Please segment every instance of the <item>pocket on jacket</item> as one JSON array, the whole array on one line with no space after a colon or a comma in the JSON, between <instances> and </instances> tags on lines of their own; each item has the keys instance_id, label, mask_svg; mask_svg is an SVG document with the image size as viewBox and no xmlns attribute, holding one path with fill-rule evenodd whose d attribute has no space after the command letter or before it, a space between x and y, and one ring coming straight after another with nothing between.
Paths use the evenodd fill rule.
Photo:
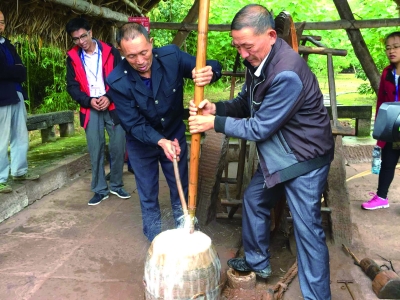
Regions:
<instances>
[{"instance_id":1,"label":"pocket on jacket","mask_svg":"<svg viewBox=\"0 0 400 300\"><path fill-rule=\"evenodd\" d=\"M292 149L291 149L283 135L281 131L279 130L275 136L279 142L279 143L284 151L288 154L289 154L293 153Z\"/></svg>"}]
</instances>

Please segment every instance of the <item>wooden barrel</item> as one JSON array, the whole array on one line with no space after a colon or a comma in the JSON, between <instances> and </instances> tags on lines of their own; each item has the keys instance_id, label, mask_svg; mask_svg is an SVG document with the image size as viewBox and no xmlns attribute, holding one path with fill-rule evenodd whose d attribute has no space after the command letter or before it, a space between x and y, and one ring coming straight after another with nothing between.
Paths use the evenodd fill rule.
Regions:
<instances>
[{"instance_id":1,"label":"wooden barrel","mask_svg":"<svg viewBox=\"0 0 400 300\"><path fill-rule=\"evenodd\" d=\"M181 300L192 299L203 299L212 300L220 298L220 289L221 267L220 261L217 253L209 237L200 231L196 231L191 234L186 229L172 229L160 233L153 241L148 250L145 264L144 281L147 300L170 299L177 299Z\"/></svg>"}]
</instances>

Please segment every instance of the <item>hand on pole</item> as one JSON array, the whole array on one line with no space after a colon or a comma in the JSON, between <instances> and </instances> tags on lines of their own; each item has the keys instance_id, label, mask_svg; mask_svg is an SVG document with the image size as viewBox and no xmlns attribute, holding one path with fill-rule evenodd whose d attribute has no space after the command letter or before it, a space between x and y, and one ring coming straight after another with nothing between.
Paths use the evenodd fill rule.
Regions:
<instances>
[{"instance_id":1,"label":"hand on pole","mask_svg":"<svg viewBox=\"0 0 400 300\"><path fill-rule=\"evenodd\" d=\"M205 99L200 102L198 107L195 106L194 100L190 100L189 105L189 112L190 116L194 116L198 114L198 110L201 109L202 115L215 115L216 111L216 107L215 104L210 102L209 100Z\"/></svg>"},{"instance_id":2,"label":"hand on pole","mask_svg":"<svg viewBox=\"0 0 400 300\"><path fill-rule=\"evenodd\" d=\"M204 86L210 83L213 77L213 73L212 68L211 66L205 66L204 68L200 68L197 71L195 67L192 71L192 76L194 83L198 86Z\"/></svg>"},{"instance_id":3,"label":"hand on pole","mask_svg":"<svg viewBox=\"0 0 400 300\"><path fill-rule=\"evenodd\" d=\"M194 116L190 116L188 120L189 122L189 130L191 134L200 133L214 128L214 124L215 116L211 115L196 115Z\"/></svg>"},{"instance_id":4,"label":"hand on pole","mask_svg":"<svg viewBox=\"0 0 400 300\"><path fill-rule=\"evenodd\" d=\"M164 138L158 141L158 145L163 149L166 156L172 162L175 157L177 161L179 161L179 157L181 150L179 143L177 139L175 139L172 141Z\"/></svg>"}]
</instances>

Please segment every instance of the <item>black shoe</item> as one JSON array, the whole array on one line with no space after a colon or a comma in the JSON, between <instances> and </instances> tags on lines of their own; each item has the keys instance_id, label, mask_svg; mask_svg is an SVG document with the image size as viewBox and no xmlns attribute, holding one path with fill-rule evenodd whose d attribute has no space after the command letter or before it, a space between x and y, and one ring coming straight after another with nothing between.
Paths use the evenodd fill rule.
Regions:
<instances>
[{"instance_id":1,"label":"black shoe","mask_svg":"<svg viewBox=\"0 0 400 300\"><path fill-rule=\"evenodd\" d=\"M267 278L271 276L272 274L272 270L270 265L268 265L265 269L258 271L251 269L247 264L245 258L232 258L227 261L228 266L233 269L237 271L244 272L253 272L257 275L263 278Z\"/></svg>"},{"instance_id":2,"label":"black shoe","mask_svg":"<svg viewBox=\"0 0 400 300\"><path fill-rule=\"evenodd\" d=\"M106 181L110 181L111 175L111 173L108 173L105 177Z\"/></svg>"},{"instance_id":3,"label":"black shoe","mask_svg":"<svg viewBox=\"0 0 400 300\"><path fill-rule=\"evenodd\" d=\"M103 200L107 199L110 196L107 194L103 194L95 193L93 197L92 197L88 203L88 205L92 205L92 206L100 204Z\"/></svg>"},{"instance_id":4,"label":"black shoe","mask_svg":"<svg viewBox=\"0 0 400 300\"><path fill-rule=\"evenodd\" d=\"M110 190L110 194L111 193L118 196L118 197L123 199L127 199L131 197L132 196L123 189L124 188L120 188L115 190Z\"/></svg>"}]
</instances>

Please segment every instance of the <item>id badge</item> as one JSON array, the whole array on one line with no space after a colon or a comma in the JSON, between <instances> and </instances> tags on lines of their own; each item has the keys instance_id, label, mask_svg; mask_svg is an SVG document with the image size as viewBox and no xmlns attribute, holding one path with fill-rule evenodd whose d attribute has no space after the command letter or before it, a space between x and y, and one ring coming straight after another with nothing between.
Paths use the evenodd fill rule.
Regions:
<instances>
[{"instance_id":1,"label":"id badge","mask_svg":"<svg viewBox=\"0 0 400 300\"><path fill-rule=\"evenodd\" d=\"M90 88L90 95L93 97L97 97L101 96L100 94L100 90L101 90L99 86L91 85Z\"/></svg>"}]
</instances>

